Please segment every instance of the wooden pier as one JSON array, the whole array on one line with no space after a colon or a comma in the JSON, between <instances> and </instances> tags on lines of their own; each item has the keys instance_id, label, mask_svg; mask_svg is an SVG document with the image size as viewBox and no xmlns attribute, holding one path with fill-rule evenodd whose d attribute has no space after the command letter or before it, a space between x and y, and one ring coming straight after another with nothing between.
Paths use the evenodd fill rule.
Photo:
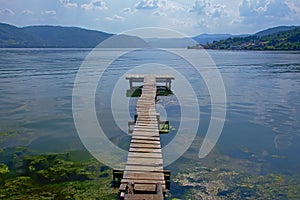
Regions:
<instances>
[{"instance_id":1,"label":"wooden pier","mask_svg":"<svg viewBox=\"0 0 300 200\"><path fill-rule=\"evenodd\" d=\"M163 162L159 131L159 121L155 106L156 102L157 90L156 84L158 79L160 81L163 79L167 81L168 86L171 86L170 80L175 79L171 76L153 75L130 75L125 78L130 80L130 87L132 87L132 81L140 81L143 79L142 93L137 102L136 109L136 121L132 132L132 136L127 161L123 175L121 180L119 189L120 193L120 199L130 200L147 199L160 200L164 199L164 193L169 185L165 183L167 182L171 174L163 170Z\"/></svg>"}]
</instances>

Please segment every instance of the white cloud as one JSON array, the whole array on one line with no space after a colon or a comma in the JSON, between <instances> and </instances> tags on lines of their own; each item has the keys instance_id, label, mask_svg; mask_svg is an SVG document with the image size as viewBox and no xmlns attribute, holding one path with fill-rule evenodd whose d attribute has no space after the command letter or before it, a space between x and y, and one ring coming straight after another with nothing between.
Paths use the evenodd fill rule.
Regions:
<instances>
[{"instance_id":1,"label":"white cloud","mask_svg":"<svg viewBox=\"0 0 300 200\"><path fill-rule=\"evenodd\" d=\"M291 12L290 8L289 7L285 1L279 0L274 0L268 3L266 7L267 7L265 14L269 16L284 17L290 14Z\"/></svg>"},{"instance_id":2,"label":"white cloud","mask_svg":"<svg viewBox=\"0 0 300 200\"><path fill-rule=\"evenodd\" d=\"M170 12L183 11L186 9L181 4L171 0L142 0L135 4L136 11L137 10L159 10L152 13L155 16L164 16L166 15L165 11Z\"/></svg>"},{"instance_id":3,"label":"white cloud","mask_svg":"<svg viewBox=\"0 0 300 200\"><path fill-rule=\"evenodd\" d=\"M293 14L294 15L295 15L297 19L300 19L300 1L298 0L291 0L287 2Z\"/></svg>"},{"instance_id":4,"label":"white cloud","mask_svg":"<svg viewBox=\"0 0 300 200\"><path fill-rule=\"evenodd\" d=\"M158 11L154 11L152 14L152 15L157 16L166 16L166 14L162 12Z\"/></svg>"},{"instance_id":5,"label":"white cloud","mask_svg":"<svg viewBox=\"0 0 300 200\"><path fill-rule=\"evenodd\" d=\"M34 13L30 10L23 10L21 13L21 15L32 15Z\"/></svg>"},{"instance_id":6,"label":"white cloud","mask_svg":"<svg viewBox=\"0 0 300 200\"><path fill-rule=\"evenodd\" d=\"M15 15L14 11L10 10L12 9L5 8L5 9L0 10L0 15L8 15L12 16Z\"/></svg>"},{"instance_id":7,"label":"white cloud","mask_svg":"<svg viewBox=\"0 0 300 200\"><path fill-rule=\"evenodd\" d=\"M71 3L70 0L60 0L60 2L64 7L69 8L77 8L78 7L77 3Z\"/></svg>"},{"instance_id":8,"label":"white cloud","mask_svg":"<svg viewBox=\"0 0 300 200\"><path fill-rule=\"evenodd\" d=\"M195 2L193 6L189 11L190 12L194 12L198 14L199 15L206 15L206 9L209 5L209 3L205 0L198 0L200 1L195 1Z\"/></svg>"},{"instance_id":9,"label":"white cloud","mask_svg":"<svg viewBox=\"0 0 300 200\"><path fill-rule=\"evenodd\" d=\"M193 12L198 14L196 15L201 15L214 18L218 18L222 16L226 15L226 6L224 5L214 3L214 4L206 0L198 0L197 2L196 0L193 6L189 11L189 12L193 13Z\"/></svg>"},{"instance_id":10,"label":"white cloud","mask_svg":"<svg viewBox=\"0 0 300 200\"><path fill-rule=\"evenodd\" d=\"M112 21L124 21L125 19L125 18L119 15L115 15L111 17L105 17L105 20Z\"/></svg>"},{"instance_id":11,"label":"white cloud","mask_svg":"<svg viewBox=\"0 0 300 200\"><path fill-rule=\"evenodd\" d=\"M288 15L292 12L285 0L250 0L243 0L239 8L240 16L247 18L248 17L255 17L253 18L265 16L274 17L283 17Z\"/></svg>"},{"instance_id":12,"label":"white cloud","mask_svg":"<svg viewBox=\"0 0 300 200\"><path fill-rule=\"evenodd\" d=\"M162 10L175 11L184 11L185 9L183 5L174 1L170 0L161 0L159 4L159 6Z\"/></svg>"},{"instance_id":13,"label":"white cloud","mask_svg":"<svg viewBox=\"0 0 300 200\"><path fill-rule=\"evenodd\" d=\"M135 8L138 9L150 10L157 9L159 7L159 3L158 0L143 0L139 1L137 4L136 2Z\"/></svg>"},{"instance_id":14,"label":"white cloud","mask_svg":"<svg viewBox=\"0 0 300 200\"><path fill-rule=\"evenodd\" d=\"M134 12L131 8L127 7L128 8L124 8L119 12L125 14L130 13L134 13Z\"/></svg>"},{"instance_id":15,"label":"white cloud","mask_svg":"<svg viewBox=\"0 0 300 200\"><path fill-rule=\"evenodd\" d=\"M210 11L210 15L214 18L216 18L226 15L225 11L226 9L227 8L223 5L218 4L214 6L213 6Z\"/></svg>"},{"instance_id":16,"label":"white cloud","mask_svg":"<svg viewBox=\"0 0 300 200\"><path fill-rule=\"evenodd\" d=\"M56 15L56 11L54 10L48 10L44 12L46 15L53 15L51 16Z\"/></svg>"},{"instance_id":17,"label":"white cloud","mask_svg":"<svg viewBox=\"0 0 300 200\"><path fill-rule=\"evenodd\" d=\"M86 4L82 4L81 7L82 8L85 10L90 10L94 9L99 10L106 10L107 8L107 7L106 3L102 0L92 0L90 3Z\"/></svg>"},{"instance_id":18,"label":"white cloud","mask_svg":"<svg viewBox=\"0 0 300 200\"><path fill-rule=\"evenodd\" d=\"M174 19L172 23L174 24L172 25L183 27L192 27L197 25L197 23L194 19L188 18L186 19Z\"/></svg>"}]
</instances>

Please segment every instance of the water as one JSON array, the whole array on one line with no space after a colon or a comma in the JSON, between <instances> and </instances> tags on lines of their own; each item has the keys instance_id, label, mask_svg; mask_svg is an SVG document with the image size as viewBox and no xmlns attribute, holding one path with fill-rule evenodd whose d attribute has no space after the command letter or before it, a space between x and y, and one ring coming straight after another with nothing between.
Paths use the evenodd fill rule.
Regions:
<instances>
[{"instance_id":1,"label":"water","mask_svg":"<svg viewBox=\"0 0 300 200\"><path fill-rule=\"evenodd\" d=\"M215 148L220 154L230 156L231 158L260 163L263 167L263 172L299 173L300 165L300 101L300 52L244 51L208 51L220 71L224 81L227 98L227 114L225 124L220 138ZM61 151L70 149L83 148L76 131L72 114L72 91L76 74L85 57L90 53L90 49L0 49L0 131L14 130L12 134L0 140L0 148L22 145L27 145L40 151ZM97 114L100 118L103 113L110 113L110 98L115 84L126 71L136 66L153 62L172 66L189 79L200 103L201 120L197 138L202 138L206 133L211 113L209 93L201 77L194 75L196 74L184 60L168 53L146 50L124 55L112 63L110 69L105 71L100 82L102 87L97 87L96 100ZM160 103L165 107L169 119L175 129L169 135L162 138L163 145L167 144L173 139L180 122L180 110L178 106L178 99L174 97L164 97ZM110 135L112 141L119 145L130 138L113 122L112 116L108 114L105 123L111 123L107 131L114 131L114 134ZM193 159L197 159L199 143L197 139L193 145L196 149L190 148L185 155L192 154ZM116 50L105 50L98 50L101 55L111 57ZM130 99L130 114L133 118L134 99ZM91 69L100 65L102 61L94 61ZM197 56L197 50L182 50L192 52ZM121 148L126 149L126 145Z\"/></svg>"}]
</instances>

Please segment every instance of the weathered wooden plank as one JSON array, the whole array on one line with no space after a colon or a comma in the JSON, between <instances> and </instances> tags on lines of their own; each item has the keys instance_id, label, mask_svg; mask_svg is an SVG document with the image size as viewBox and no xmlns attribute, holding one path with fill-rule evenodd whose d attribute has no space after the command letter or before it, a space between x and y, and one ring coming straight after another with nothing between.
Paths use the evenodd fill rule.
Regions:
<instances>
[{"instance_id":1,"label":"weathered wooden plank","mask_svg":"<svg viewBox=\"0 0 300 200\"><path fill-rule=\"evenodd\" d=\"M157 128L158 126L158 121L156 120L157 121L151 120L147 121L140 122L142 121L137 121L136 125L138 126L136 127L140 127L144 126Z\"/></svg>"},{"instance_id":2,"label":"weathered wooden plank","mask_svg":"<svg viewBox=\"0 0 300 200\"><path fill-rule=\"evenodd\" d=\"M151 105L148 105L148 106L144 104L140 104L142 105L137 105L136 110L139 111L143 111L145 115L150 114L147 112L154 112L155 110L155 104ZM151 114L152 116L152 113Z\"/></svg>"},{"instance_id":3,"label":"weathered wooden plank","mask_svg":"<svg viewBox=\"0 0 300 200\"><path fill-rule=\"evenodd\" d=\"M133 131L136 133L140 132L143 133L157 133L160 131L156 128L143 127L137 126L139 127L134 127Z\"/></svg>"},{"instance_id":4,"label":"weathered wooden plank","mask_svg":"<svg viewBox=\"0 0 300 200\"><path fill-rule=\"evenodd\" d=\"M152 122L153 123L157 123L158 121L157 117L152 117L154 118L144 116L140 116L138 117L136 122L141 123L147 123Z\"/></svg>"},{"instance_id":5,"label":"weathered wooden plank","mask_svg":"<svg viewBox=\"0 0 300 200\"><path fill-rule=\"evenodd\" d=\"M158 137L159 135L159 133L144 132L134 132L136 133L132 134L133 136L146 137Z\"/></svg>"},{"instance_id":6,"label":"weathered wooden plank","mask_svg":"<svg viewBox=\"0 0 300 200\"><path fill-rule=\"evenodd\" d=\"M131 165L127 165L129 166L125 166L125 171L137 171L152 172L162 172L163 174L163 167L161 166L143 166Z\"/></svg>"},{"instance_id":7,"label":"weathered wooden plank","mask_svg":"<svg viewBox=\"0 0 300 200\"><path fill-rule=\"evenodd\" d=\"M143 99L143 101L138 101L136 107L137 108L142 108L155 110L156 107L155 102L155 101L153 97L149 97L149 99ZM150 98L153 98L153 99L150 100Z\"/></svg>"},{"instance_id":8,"label":"weathered wooden plank","mask_svg":"<svg viewBox=\"0 0 300 200\"><path fill-rule=\"evenodd\" d=\"M158 128L150 127L152 126L141 126L143 127L139 126L138 127L134 127L134 131L136 132L149 133L157 133L159 132Z\"/></svg>"},{"instance_id":9,"label":"weathered wooden plank","mask_svg":"<svg viewBox=\"0 0 300 200\"><path fill-rule=\"evenodd\" d=\"M165 74L126 74L125 78L126 80L133 79L141 79L142 81L149 80L144 78L146 75L146 77L151 76L155 78L155 81L160 81L157 79L168 79L173 80L175 79L173 75Z\"/></svg>"},{"instance_id":10,"label":"weathered wooden plank","mask_svg":"<svg viewBox=\"0 0 300 200\"><path fill-rule=\"evenodd\" d=\"M139 130L145 132L153 132L160 131L156 128L158 127L152 126L143 126L135 125L134 128L134 130L137 130L135 131Z\"/></svg>"},{"instance_id":11,"label":"weathered wooden plank","mask_svg":"<svg viewBox=\"0 0 300 200\"><path fill-rule=\"evenodd\" d=\"M150 113L143 113L139 115L138 114L138 119L142 117L154 118L152 119L154 119L158 117L154 115L153 114L151 110L151 115L148 114Z\"/></svg>"},{"instance_id":12,"label":"weathered wooden plank","mask_svg":"<svg viewBox=\"0 0 300 200\"><path fill-rule=\"evenodd\" d=\"M147 112L153 112L155 109L155 105L154 104L152 105L146 106L148 105L143 104L141 105L137 105L136 110L138 112L142 111L142 113L143 111L145 115L150 114Z\"/></svg>"},{"instance_id":13,"label":"weathered wooden plank","mask_svg":"<svg viewBox=\"0 0 300 200\"><path fill-rule=\"evenodd\" d=\"M145 148L136 148L130 147L129 152L139 152L154 153L161 153L162 152L161 149L157 149Z\"/></svg>"},{"instance_id":14,"label":"weathered wooden plank","mask_svg":"<svg viewBox=\"0 0 300 200\"><path fill-rule=\"evenodd\" d=\"M146 158L162 158L162 154L160 153L143 153L133 152L129 152L128 154L128 158L131 157Z\"/></svg>"},{"instance_id":15,"label":"weathered wooden plank","mask_svg":"<svg viewBox=\"0 0 300 200\"><path fill-rule=\"evenodd\" d=\"M134 165L151 166L158 166L163 165L163 162L161 158L136 158L128 157L127 161L127 165Z\"/></svg>"},{"instance_id":16,"label":"weathered wooden plank","mask_svg":"<svg viewBox=\"0 0 300 200\"><path fill-rule=\"evenodd\" d=\"M156 141L160 141L159 135L153 136L144 136L132 135L132 139L137 140L147 140Z\"/></svg>"},{"instance_id":17,"label":"weathered wooden plank","mask_svg":"<svg viewBox=\"0 0 300 200\"><path fill-rule=\"evenodd\" d=\"M125 194L125 195L124 199L127 200L162 200L164 199L162 194Z\"/></svg>"},{"instance_id":18,"label":"weathered wooden plank","mask_svg":"<svg viewBox=\"0 0 300 200\"><path fill-rule=\"evenodd\" d=\"M165 181L155 180L135 180L133 181L133 179L123 179L122 178L121 183L129 183L133 182L134 184L154 184L161 183L164 188L165 186Z\"/></svg>"},{"instance_id":19,"label":"weathered wooden plank","mask_svg":"<svg viewBox=\"0 0 300 200\"><path fill-rule=\"evenodd\" d=\"M157 127L158 129L158 125L156 124L141 124L141 125L138 123L136 123L134 127L134 129L143 129L141 130L146 131L150 132L148 131L153 131L158 130Z\"/></svg>"},{"instance_id":20,"label":"weathered wooden plank","mask_svg":"<svg viewBox=\"0 0 300 200\"><path fill-rule=\"evenodd\" d=\"M159 130L157 129L152 129L148 130L150 129L145 130L145 128L137 127L135 129L134 127L133 134L149 134L149 136L152 135L158 135L159 137Z\"/></svg>"},{"instance_id":21,"label":"weathered wooden plank","mask_svg":"<svg viewBox=\"0 0 300 200\"><path fill-rule=\"evenodd\" d=\"M130 147L135 148L146 148L157 149L161 149L161 145L159 144L151 144L137 143L132 143L131 142Z\"/></svg>"},{"instance_id":22,"label":"weathered wooden plank","mask_svg":"<svg viewBox=\"0 0 300 200\"><path fill-rule=\"evenodd\" d=\"M153 144L160 145L160 141L150 140L137 139L133 139L132 138L131 143L136 143L149 144Z\"/></svg>"},{"instance_id":23,"label":"weathered wooden plank","mask_svg":"<svg viewBox=\"0 0 300 200\"><path fill-rule=\"evenodd\" d=\"M155 107L155 99L152 98L152 95L146 98L140 98L137 102L137 106L145 105L145 106L149 105L148 106L150 105L152 108L152 106Z\"/></svg>"},{"instance_id":24,"label":"weathered wooden plank","mask_svg":"<svg viewBox=\"0 0 300 200\"><path fill-rule=\"evenodd\" d=\"M134 187L135 190L138 191L146 191L155 192L156 190L156 184L135 184ZM146 199L148 199L147 197Z\"/></svg>"},{"instance_id":25,"label":"weathered wooden plank","mask_svg":"<svg viewBox=\"0 0 300 200\"><path fill-rule=\"evenodd\" d=\"M151 114L150 116L149 113L141 113L139 116L138 114L138 118L143 117L155 118L157 117L152 115L154 112L153 113L154 109L153 111L151 109L150 113L151 111L150 115Z\"/></svg>"},{"instance_id":26,"label":"weathered wooden plank","mask_svg":"<svg viewBox=\"0 0 300 200\"><path fill-rule=\"evenodd\" d=\"M150 98L150 95L149 98L145 99L147 98L143 98L144 96L143 94L143 97L139 98L137 102L140 103L146 102L147 103L151 101L152 102L155 100L152 98L152 94Z\"/></svg>"},{"instance_id":27,"label":"weathered wooden plank","mask_svg":"<svg viewBox=\"0 0 300 200\"><path fill-rule=\"evenodd\" d=\"M151 110L152 109L138 108L137 107L136 111L139 116L144 116L148 117L154 115Z\"/></svg>"},{"instance_id":28,"label":"weathered wooden plank","mask_svg":"<svg viewBox=\"0 0 300 200\"><path fill-rule=\"evenodd\" d=\"M154 103L145 104L147 103L139 104L136 106L136 110L150 111L153 112L155 111L155 103L153 102Z\"/></svg>"},{"instance_id":29,"label":"weathered wooden plank","mask_svg":"<svg viewBox=\"0 0 300 200\"><path fill-rule=\"evenodd\" d=\"M159 133L154 133L148 132L144 133L146 132L137 132L131 135L134 135L132 136L139 137L158 137L159 135Z\"/></svg>"},{"instance_id":30,"label":"weathered wooden plank","mask_svg":"<svg viewBox=\"0 0 300 200\"><path fill-rule=\"evenodd\" d=\"M137 183L135 184L134 185L134 189L137 191L145 191L146 188L150 190L152 190L146 186L154 185L155 186L155 190L154 191L157 191L158 189L156 184L149 184ZM161 189L165 190L165 185L161 185L162 187ZM152 189L153 190L153 187L151 187Z\"/></svg>"},{"instance_id":31,"label":"weathered wooden plank","mask_svg":"<svg viewBox=\"0 0 300 200\"><path fill-rule=\"evenodd\" d=\"M151 137L153 136L154 137L159 136L159 133L144 132L137 132L133 134L136 136L141 136L145 137L143 136L148 137L146 136Z\"/></svg>"},{"instance_id":32,"label":"weathered wooden plank","mask_svg":"<svg viewBox=\"0 0 300 200\"><path fill-rule=\"evenodd\" d=\"M148 123L146 124L151 123L158 123L158 122L157 118L151 118L144 116L140 116L142 117L138 117L136 121L137 124L142 123Z\"/></svg>"},{"instance_id":33,"label":"weathered wooden plank","mask_svg":"<svg viewBox=\"0 0 300 200\"><path fill-rule=\"evenodd\" d=\"M153 180L164 181L164 174L159 172L139 172L125 171L123 177L125 179L136 179L149 180Z\"/></svg>"},{"instance_id":34,"label":"weathered wooden plank","mask_svg":"<svg viewBox=\"0 0 300 200\"><path fill-rule=\"evenodd\" d=\"M155 125L142 125L142 126L138 124L137 123L134 127L134 129L143 131L144 132L145 132L159 131L158 129L158 125L154 126Z\"/></svg>"}]
</instances>

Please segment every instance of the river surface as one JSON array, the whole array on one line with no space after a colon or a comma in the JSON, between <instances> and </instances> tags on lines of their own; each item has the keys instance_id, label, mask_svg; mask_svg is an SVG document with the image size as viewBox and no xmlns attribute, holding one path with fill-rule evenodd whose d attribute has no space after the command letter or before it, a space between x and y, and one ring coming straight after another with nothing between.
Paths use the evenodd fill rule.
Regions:
<instances>
[{"instance_id":1,"label":"river surface","mask_svg":"<svg viewBox=\"0 0 300 200\"><path fill-rule=\"evenodd\" d=\"M235 159L249 160L262 164L263 172L300 173L300 52L252 51L208 51L208 54L214 62L222 77L226 92L226 118L221 135L213 151ZM79 139L74 123L72 111L72 93L76 75L85 58L89 55L91 49L0 49L0 131L10 131L13 136L3 137L0 141L0 148L25 145L43 152L84 148ZM206 134L211 116L211 101L208 88L205 84L205 77L201 77L186 59L163 50L157 50L145 49L123 54L111 62L109 68L104 71L96 92L96 104L97 116L101 121L101 113L110 112L112 95L116 83L121 79L125 80L119 84L129 87L123 75L137 66L143 66L151 72L156 73L168 73L168 68L159 65L167 66L182 74L189 83L195 93L199 103L200 115L200 121L195 142L201 141ZM161 97L160 104L161 115L167 115L172 127L169 135L162 136L163 147L171 142L177 133L180 121L181 112L178 97L169 97ZM122 128L117 128L115 132L108 135L115 144L120 145L129 138ZM103 57L109 59L113 58L116 52L123 53L118 49L100 49L97 53ZM106 131L113 131L117 125L113 120L112 115L108 115L106 123L110 123ZM182 52L191 52L192 56L196 57L199 51L198 61L201 60L200 50L191 50L181 49ZM91 67L98 67L105 63L103 59L91 61ZM190 148L186 153L196 158L200 149ZM130 117L134 117L134 98L129 103ZM151 63L163 68L162 72L151 67ZM194 142L193 146L197 148L202 145ZM202 67L211 68L203 63ZM216 77L207 77L211 79Z\"/></svg>"}]
</instances>

